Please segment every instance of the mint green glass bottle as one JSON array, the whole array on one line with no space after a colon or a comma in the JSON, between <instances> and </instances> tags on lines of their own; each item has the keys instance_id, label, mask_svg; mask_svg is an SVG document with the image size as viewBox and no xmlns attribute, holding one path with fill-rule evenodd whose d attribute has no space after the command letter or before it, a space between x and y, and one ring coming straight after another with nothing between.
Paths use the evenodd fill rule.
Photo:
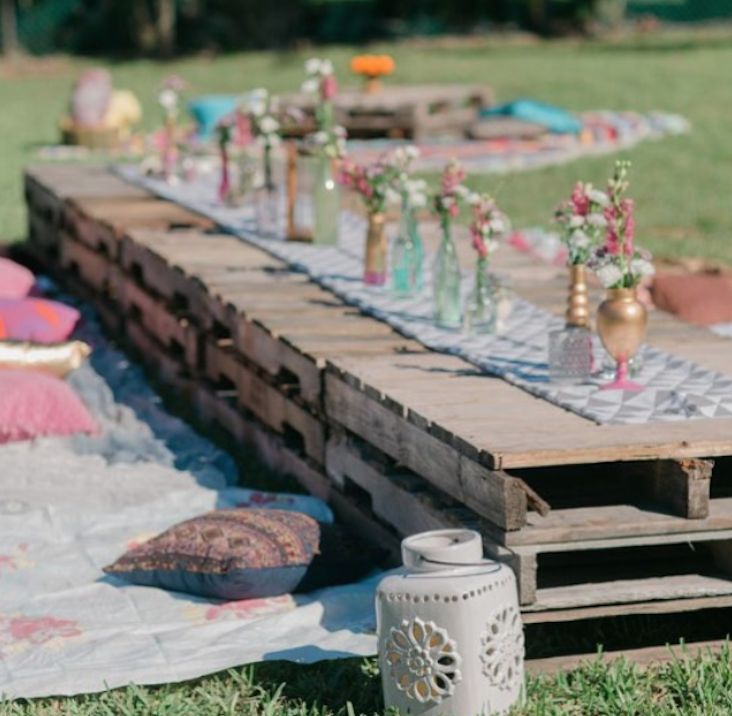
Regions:
<instances>
[{"instance_id":1,"label":"mint green glass bottle","mask_svg":"<svg viewBox=\"0 0 732 716\"><path fill-rule=\"evenodd\" d=\"M416 295L422 290L424 283L424 248L419 231L417 218L415 209L409 206L407 200L403 197L399 232L393 244L391 261L392 271L392 293L398 297L410 297Z\"/></svg>"},{"instance_id":2,"label":"mint green glass bottle","mask_svg":"<svg viewBox=\"0 0 732 716\"><path fill-rule=\"evenodd\" d=\"M460 294L461 273L455 245L451 235L449 218L442 218L442 240L433 266L433 284L434 318L437 325L444 328L457 328L461 326L462 318Z\"/></svg>"}]
</instances>

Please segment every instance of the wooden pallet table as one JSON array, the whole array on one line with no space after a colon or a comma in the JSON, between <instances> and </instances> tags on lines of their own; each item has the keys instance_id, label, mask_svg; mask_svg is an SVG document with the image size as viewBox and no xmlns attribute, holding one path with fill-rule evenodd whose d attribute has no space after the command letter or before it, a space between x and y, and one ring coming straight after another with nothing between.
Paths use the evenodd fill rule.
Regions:
<instances>
[{"instance_id":1,"label":"wooden pallet table","mask_svg":"<svg viewBox=\"0 0 732 716\"><path fill-rule=\"evenodd\" d=\"M134 190L97 168L30 169L26 181L31 225L42 225L44 236L31 235L31 243L60 276L106 311L105 320L134 347L151 370L194 408L200 420L225 430L238 442L254 447L272 468L294 475L307 489L333 502L348 520L394 550L400 537L426 529L465 525L481 532L488 553L510 564L517 574L526 623L559 623L629 614L675 613L732 606L732 419L696 420L639 426L597 425L482 372L461 359L428 350L351 307L259 249L220 233L197 217L178 220L179 208ZM724 373L732 363L732 343L655 311L650 320L649 342ZM509 278L517 294L560 314L564 311L566 271L507 249L496 255L495 268ZM471 260L468 242L458 242L462 258ZM427 230L428 247L435 242L438 232Z\"/></svg>"},{"instance_id":2,"label":"wooden pallet table","mask_svg":"<svg viewBox=\"0 0 732 716\"><path fill-rule=\"evenodd\" d=\"M490 87L483 85L429 85L387 86L380 91L372 94L351 90L342 90L335 99L336 122L347 129L349 137L358 138L383 136L419 140L431 136L450 134L464 135L469 127L476 122L478 110L493 103L493 93ZM298 94L284 97L283 101L289 105L301 108L305 114L305 121L285 129L290 133L299 136L313 126L314 105L309 95Z\"/></svg>"}]
</instances>

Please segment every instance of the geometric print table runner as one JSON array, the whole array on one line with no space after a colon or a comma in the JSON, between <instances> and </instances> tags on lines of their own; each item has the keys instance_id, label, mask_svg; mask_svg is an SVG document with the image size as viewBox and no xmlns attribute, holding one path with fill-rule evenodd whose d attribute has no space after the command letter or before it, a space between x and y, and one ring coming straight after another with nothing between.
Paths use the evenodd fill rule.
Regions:
<instances>
[{"instance_id":1,"label":"geometric print table runner","mask_svg":"<svg viewBox=\"0 0 732 716\"><path fill-rule=\"evenodd\" d=\"M406 299L394 297L389 289L367 286L362 283L363 254L366 231L366 220L351 212L341 212L340 240L338 246L319 246L258 235L252 207L232 208L220 205L216 199L216 182L212 175L172 186L163 181L141 175L136 165L116 168L120 176L155 193L212 219L223 229L269 252L363 312L389 324L402 334L418 341L430 349L459 356L489 374L498 376L528 392L600 424L634 424L732 416L732 378L652 347L644 346L639 354L642 367L635 380L646 387L642 392L604 391L598 389L606 379L567 385L550 382L548 366L548 333L564 326L563 320L520 298L512 298L510 311L498 334L471 336L459 331L434 326L430 274L431 260L425 262L425 287L418 296ZM473 273L468 271L463 274L462 289L464 298L472 287ZM602 355L602 349L596 337L595 354ZM285 233L283 215L281 237Z\"/></svg>"}]
</instances>

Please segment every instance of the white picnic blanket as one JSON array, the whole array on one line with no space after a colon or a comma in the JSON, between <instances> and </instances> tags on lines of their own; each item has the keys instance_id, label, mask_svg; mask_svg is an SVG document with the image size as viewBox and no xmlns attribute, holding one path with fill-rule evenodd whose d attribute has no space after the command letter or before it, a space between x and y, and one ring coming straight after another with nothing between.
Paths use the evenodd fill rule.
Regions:
<instances>
[{"instance_id":1,"label":"white picnic blanket","mask_svg":"<svg viewBox=\"0 0 732 716\"><path fill-rule=\"evenodd\" d=\"M104 428L101 436L43 440L0 446L0 699L76 694L134 683L153 684L192 678L226 668L267 659L282 659L304 662L375 653L373 598L378 575L358 585L331 588L309 595L234 602L217 602L151 588L126 585L122 580L105 576L101 570L129 547L183 520L215 508L252 505L303 511L324 522L333 519L327 504L308 496L264 493L231 486L234 468L229 458L181 421L166 413L138 369L104 341L95 325L87 322L80 335L96 344L93 365L82 368L70 379Z\"/></svg>"}]
</instances>

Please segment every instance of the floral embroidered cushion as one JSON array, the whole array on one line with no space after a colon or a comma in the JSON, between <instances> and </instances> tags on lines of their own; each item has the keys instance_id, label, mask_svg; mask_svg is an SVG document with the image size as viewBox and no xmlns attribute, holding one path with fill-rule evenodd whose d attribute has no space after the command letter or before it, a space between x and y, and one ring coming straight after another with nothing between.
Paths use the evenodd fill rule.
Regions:
<instances>
[{"instance_id":1,"label":"floral embroidered cushion","mask_svg":"<svg viewBox=\"0 0 732 716\"><path fill-rule=\"evenodd\" d=\"M17 263L9 259L0 257L0 298L21 298L27 296L35 283L35 279L31 271Z\"/></svg>"},{"instance_id":2,"label":"floral embroidered cushion","mask_svg":"<svg viewBox=\"0 0 732 716\"><path fill-rule=\"evenodd\" d=\"M31 341L44 344L64 341L70 336L81 315L76 309L55 301L37 298L0 298L0 340Z\"/></svg>"},{"instance_id":3,"label":"floral embroidered cushion","mask_svg":"<svg viewBox=\"0 0 732 716\"><path fill-rule=\"evenodd\" d=\"M14 369L0 369L0 444L15 441L31 439L44 436L64 436L82 432L92 433L97 431L97 425L82 402L65 382L51 375Z\"/></svg>"},{"instance_id":4,"label":"floral embroidered cushion","mask_svg":"<svg viewBox=\"0 0 732 716\"><path fill-rule=\"evenodd\" d=\"M156 537L130 550L103 570L107 573L117 575L132 583L228 600L237 600L270 597L295 591L319 550L320 526L313 518L301 513L272 509L237 508L216 511L179 523Z\"/></svg>"}]
</instances>

